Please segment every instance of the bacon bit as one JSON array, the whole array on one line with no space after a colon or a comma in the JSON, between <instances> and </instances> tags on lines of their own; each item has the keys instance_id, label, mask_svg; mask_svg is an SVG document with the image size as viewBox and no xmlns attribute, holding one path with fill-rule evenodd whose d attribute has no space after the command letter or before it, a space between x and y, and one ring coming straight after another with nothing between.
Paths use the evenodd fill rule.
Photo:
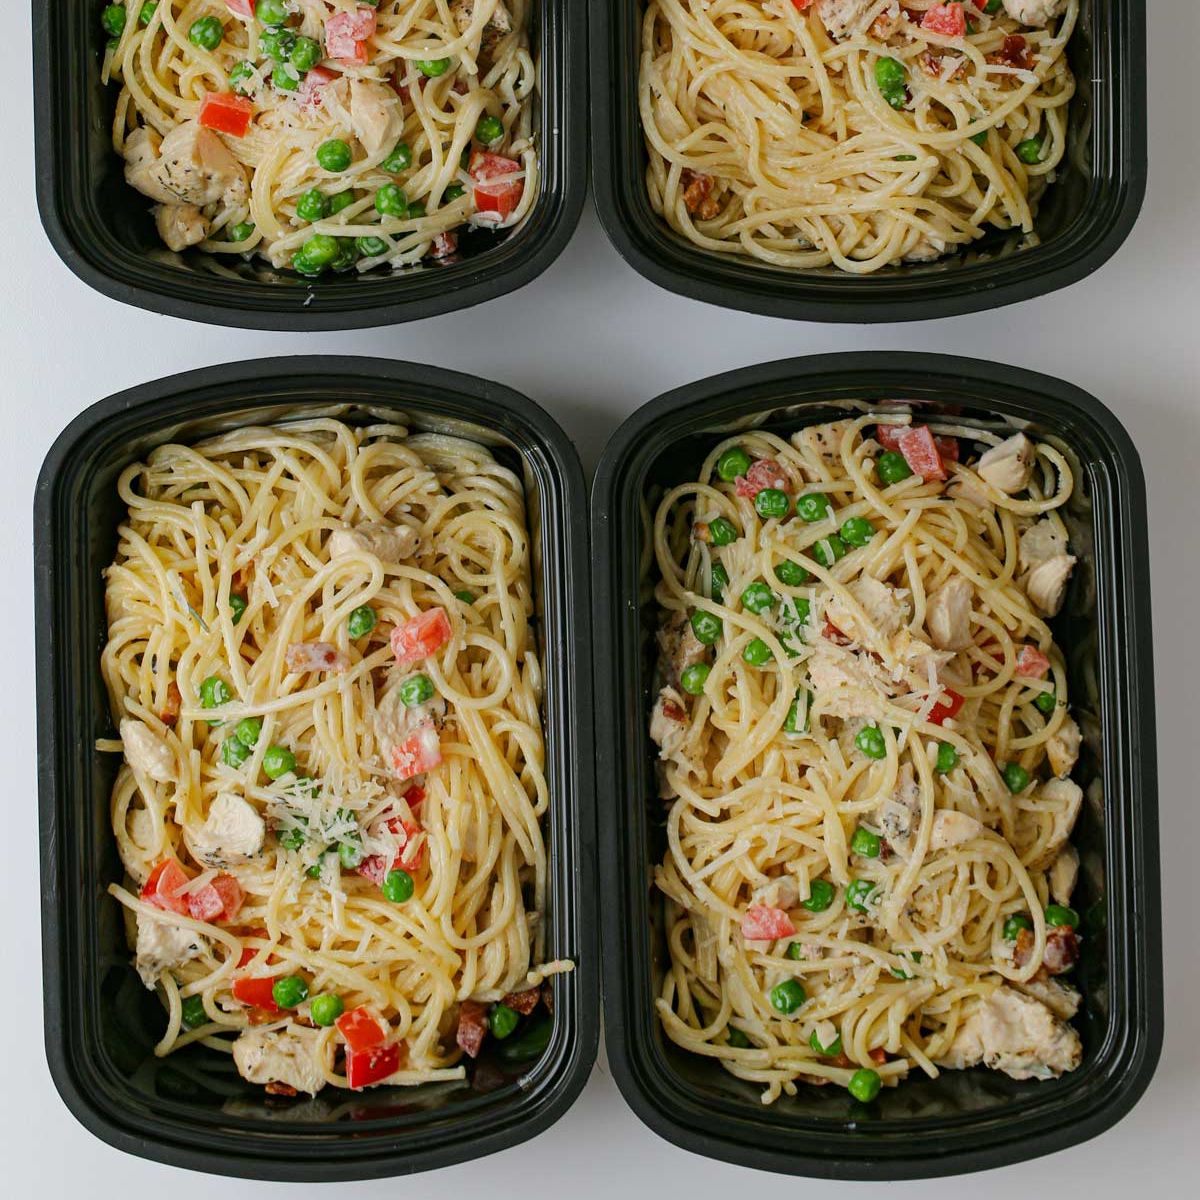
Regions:
<instances>
[{"instance_id":1,"label":"bacon bit","mask_svg":"<svg viewBox=\"0 0 1200 1200\"><path fill-rule=\"evenodd\" d=\"M1048 658L1037 648L1031 645L1023 645L1017 657L1015 674L1019 677L1026 678L1040 678L1044 677L1050 665Z\"/></svg>"},{"instance_id":2,"label":"bacon bit","mask_svg":"<svg viewBox=\"0 0 1200 1200\"><path fill-rule=\"evenodd\" d=\"M670 719L680 722L685 722L687 719L687 710L672 700L668 699L663 701L662 708L663 715Z\"/></svg>"},{"instance_id":3,"label":"bacon bit","mask_svg":"<svg viewBox=\"0 0 1200 1200\"><path fill-rule=\"evenodd\" d=\"M485 1005L472 999L461 1002L455 1042L472 1060L478 1056L487 1030L487 1009Z\"/></svg>"},{"instance_id":4,"label":"bacon bit","mask_svg":"<svg viewBox=\"0 0 1200 1200\"><path fill-rule=\"evenodd\" d=\"M553 1015L554 1009L553 989L551 984L547 982L543 984L540 990L541 1000L547 1011L551 1015Z\"/></svg>"},{"instance_id":5,"label":"bacon bit","mask_svg":"<svg viewBox=\"0 0 1200 1200\"><path fill-rule=\"evenodd\" d=\"M935 435L934 440L937 449L943 460L958 462L960 457L960 448L957 438L947 436Z\"/></svg>"},{"instance_id":6,"label":"bacon bit","mask_svg":"<svg viewBox=\"0 0 1200 1200\"><path fill-rule=\"evenodd\" d=\"M449 231L437 235L434 240L429 257L438 260L447 258L456 253L458 246L457 234Z\"/></svg>"},{"instance_id":7,"label":"bacon bit","mask_svg":"<svg viewBox=\"0 0 1200 1200\"><path fill-rule=\"evenodd\" d=\"M265 1086L265 1093L292 1098L298 1095L297 1089L291 1085L285 1083L274 1081L270 1081Z\"/></svg>"},{"instance_id":8,"label":"bacon bit","mask_svg":"<svg viewBox=\"0 0 1200 1200\"><path fill-rule=\"evenodd\" d=\"M173 726L176 722L181 711L182 697L180 690L176 682L172 680L168 685L163 707L158 714L160 720L166 725Z\"/></svg>"},{"instance_id":9,"label":"bacon bit","mask_svg":"<svg viewBox=\"0 0 1200 1200\"><path fill-rule=\"evenodd\" d=\"M363 64L369 60L366 42L376 31L377 19L375 9L361 5L353 12L339 12L329 17L325 23L325 37L327 53L332 58Z\"/></svg>"},{"instance_id":10,"label":"bacon bit","mask_svg":"<svg viewBox=\"0 0 1200 1200\"><path fill-rule=\"evenodd\" d=\"M321 91L326 85L340 78L341 74L320 66L316 66L310 69L303 79L297 92L297 96L302 110L308 112L323 105Z\"/></svg>"},{"instance_id":11,"label":"bacon bit","mask_svg":"<svg viewBox=\"0 0 1200 1200\"><path fill-rule=\"evenodd\" d=\"M888 1061L887 1052L881 1047L875 1047L868 1051L869 1058L877 1065L883 1065Z\"/></svg>"},{"instance_id":12,"label":"bacon bit","mask_svg":"<svg viewBox=\"0 0 1200 1200\"><path fill-rule=\"evenodd\" d=\"M404 832L405 838L401 851L389 865L382 855L372 855L364 859L357 869L360 874L381 888L389 871L399 868L411 873L423 866L428 840L419 824L401 817L395 817L387 821L386 828L394 834ZM424 799L424 791L415 786L404 796L411 810ZM420 793L415 800L411 798L414 793Z\"/></svg>"},{"instance_id":13,"label":"bacon bit","mask_svg":"<svg viewBox=\"0 0 1200 1200\"><path fill-rule=\"evenodd\" d=\"M1015 965L1019 968L1024 967L1029 961L1032 955L1034 943L1034 935L1032 930L1022 928L1018 932L1014 947L1013 957Z\"/></svg>"},{"instance_id":14,"label":"bacon bit","mask_svg":"<svg viewBox=\"0 0 1200 1200\"><path fill-rule=\"evenodd\" d=\"M843 1052L827 1060L829 1064L841 1068L848 1068L853 1065L846 1054Z\"/></svg>"},{"instance_id":15,"label":"bacon bit","mask_svg":"<svg viewBox=\"0 0 1200 1200\"><path fill-rule=\"evenodd\" d=\"M769 458L764 458L755 461L745 475L739 476L736 481L735 490L737 495L749 499L755 498L760 491L770 488L787 492L791 490L788 478L777 461Z\"/></svg>"},{"instance_id":16,"label":"bacon bit","mask_svg":"<svg viewBox=\"0 0 1200 1200\"><path fill-rule=\"evenodd\" d=\"M937 703L930 712L928 720L932 724L940 726L947 720L957 715L965 702L965 697L952 689L943 687L942 694L944 698Z\"/></svg>"},{"instance_id":17,"label":"bacon bit","mask_svg":"<svg viewBox=\"0 0 1200 1200\"><path fill-rule=\"evenodd\" d=\"M850 645L852 640L830 621L826 620L822 632L822 636L834 643L835 645L844 646Z\"/></svg>"},{"instance_id":18,"label":"bacon bit","mask_svg":"<svg viewBox=\"0 0 1200 1200\"><path fill-rule=\"evenodd\" d=\"M886 12L882 12L873 22L869 29L870 36L880 41L886 41L897 31L899 24L899 19L891 16Z\"/></svg>"},{"instance_id":19,"label":"bacon bit","mask_svg":"<svg viewBox=\"0 0 1200 1200\"><path fill-rule=\"evenodd\" d=\"M713 219L720 210L720 205L711 195L715 181L711 175L685 168L680 176L684 187L683 198L688 212L705 220Z\"/></svg>"},{"instance_id":20,"label":"bacon bit","mask_svg":"<svg viewBox=\"0 0 1200 1200\"><path fill-rule=\"evenodd\" d=\"M1046 948L1043 956L1042 965L1051 975L1057 975L1069 970L1078 961L1080 952L1080 938L1072 927L1064 925L1048 928L1046 938Z\"/></svg>"},{"instance_id":21,"label":"bacon bit","mask_svg":"<svg viewBox=\"0 0 1200 1200\"><path fill-rule=\"evenodd\" d=\"M934 5L925 11L921 23L922 29L948 37L963 37L966 32L966 17L962 3L941 3Z\"/></svg>"},{"instance_id":22,"label":"bacon bit","mask_svg":"<svg viewBox=\"0 0 1200 1200\"><path fill-rule=\"evenodd\" d=\"M987 56L987 61L995 65L1006 65L1028 70L1031 66L1032 62L1026 38L1021 35L1007 35L1004 39L1003 45L1001 50Z\"/></svg>"},{"instance_id":23,"label":"bacon bit","mask_svg":"<svg viewBox=\"0 0 1200 1200\"><path fill-rule=\"evenodd\" d=\"M795 932L795 927L791 919L783 909L764 905L751 905L742 916L741 929L744 938L749 941L766 941L792 936Z\"/></svg>"},{"instance_id":24,"label":"bacon bit","mask_svg":"<svg viewBox=\"0 0 1200 1200\"><path fill-rule=\"evenodd\" d=\"M501 1002L509 1008L523 1015L528 1015L533 1012L539 1002L541 990L538 986L521 991L509 993L503 997Z\"/></svg>"},{"instance_id":25,"label":"bacon bit","mask_svg":"<svg viewBox=\"0 0 1200 1200\"><path fill-rule=\"evenodd\" d=\"M344 671L348 665L348 660L333 644L324 642L292 643L285 650L285 660L288 671L295 674L324 671L338 673Z\"/></svg>"},{"instance_id":26,"label":"bacon bit","mask_svg":"<svg viewBox=\"0 0 1200 1200\"><path fill-rule=\"evenodd\" d=\"M951 56L936 55L927 50L922 52L919 60L926 73L932 77L942 78L942 65L945 58ZM950 75L946 77L946 81L954 80L962 76L965 69L965 62L959 61Z\"/></svg>"}]
</instances>

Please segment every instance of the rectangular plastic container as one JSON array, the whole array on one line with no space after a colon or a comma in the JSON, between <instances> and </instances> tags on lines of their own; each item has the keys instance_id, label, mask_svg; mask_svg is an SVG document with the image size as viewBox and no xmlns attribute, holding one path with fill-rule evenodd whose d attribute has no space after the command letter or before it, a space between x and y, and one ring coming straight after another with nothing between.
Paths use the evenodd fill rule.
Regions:
<instances>
[{"instance_id":1,"label":"rectangular plastic container","mask_svg":"<svg viewBox=\"0 0 1200 1200\"><path fill-rule=\"evenodd\" d=\"M591 0L593 177L598 212L611 240L630 265L655 284L695 300L777 317L832 322L891 322L943 317L992 308L1042 295L1082 278L1101 266L1123 242L1137 218L1145 190L1147 152L1145 6L1133 0L1082 0L1081 20L1067 51L1079 89L1070 104L1068 156L1037 211L1035 244L1023 246L1021 233L991 235L959 254L928 264L902 264L860 278L832 267L802 271L787 270L737 256L701 250L669 228L651 209L645 186L646 156L638 108L638 81L643 0Z\"/></svg>"},{"instance_id":2,"label":"rectangular plastic container","mask_svg":"<svg viewBox=\"0 0 1200 1200\"><path fill-rule=\"evenodd\" d=\"M46 459L37 488L35 582L41 621L38 642L38 734L46 1048L52 1076L68 1108L94 1134L120 1149L163 1162L217 1173L285 1181L340 1180L404 1174L475 1158L533 1137L563 1115L585 1082L597 1049L599 978L590 707L590 649L587 586L585 487L577 455L560 428L535 404L507 388L439 368L365 358L309 357L224 365L160 380L108 398L86 410L59 437ZM405 414L412 428L452 433L486 444L524 480L534 555L534 592L545 674L544 726L551 801L547 833L550 867L546 955L575 961L575 972L556 977L554 1030L544 1056L516 1068L482 1056L467 1083L323 1093L310 1100L282 1103L239 1079L230 1059L197 1045L160 1060L151 1051L163 1028L162 1007L131 969L119 907L104 890L123 876L109 824L108 797L118 762L92 747L113 730L98 662L105 635L102 569L112 560L122 509L114 488L120 470L166 440L192 441L249 423L277 422L321 411L352 421Z\"/></svg>"},{"instance_id":3,"label":"rectangular plastic container","mask_svg":"<svg viewBox=\"0 0 1200 1200\"><path fill-rule=\"evenodd\" d=\"M1154 717L1144 483L1137 453L1118 420L1093 397L1060 380L999 364L915 352L828 355L745 368L678 389L650 403L625 422L607 446L593 488L595 666L597 695L627 696L630 702L597 710L598 777L610 781L613 808L601 823L606 1049L618 1087L639 1116L661 1136L692 1151L746 1166L829 1178L902 1179L975 1171L1028 1159L1086 1140L1117 1122L1144 1092L1156 1064L1162 1041L1160 912ZM693 478L711 445L734 429L764 426L780 433L863 410L863 404L900 398L929 418L943 411L957 422L1003 432L1021 428L1058 446L1072 460L1078 486L1066 516L1080 564L1054 631L1067 656L1072 696L1087 736L1076 776L1087 796L1075 839L1083 859L1077 905L1087 915L1079 982L1085 1002L1076 1023L1083 1038L1083 1065L1058 1081L1020 1083L987 1069L944 1072L934 1081L915 1073L864 1111L841 1088L800 1086L798 1095L763 1107L759 1088L734 1078L712 1060L688 1054L667 1040L654 1009L666 958L651 871L665 849L665 806L657 797L653 768L657 750L648 737L656 616L651 583L639 574L641 562L653 563L638 506L653 502L655 492Z\"/></svg>"},{"instance_id":4,"label":"rectangular plastic container","mask_svg":"<svg viewBox=\"0 0 1200 1200\"><path fill-rule=\"evenodd\" d=\"M533 98L542 169L541 194L524 224L506 232L473 231L461 240L459 261L391 272L326 276L312 281L262 263L196 252L172 253L158 239L148 201L124 182L123 165L111 147L111 129L117 90L100 82L103 33L95 0L60 0L33 5L37 200L44 228L57 253L74 273L103 295L156 312L214 324L300 332L395 324L458 310L516 290L533 280L562 252L577 224L586 192L586 10L582 4L535 0L532 11L532 48L541 83Z\"/></svg>"}]
</instances>

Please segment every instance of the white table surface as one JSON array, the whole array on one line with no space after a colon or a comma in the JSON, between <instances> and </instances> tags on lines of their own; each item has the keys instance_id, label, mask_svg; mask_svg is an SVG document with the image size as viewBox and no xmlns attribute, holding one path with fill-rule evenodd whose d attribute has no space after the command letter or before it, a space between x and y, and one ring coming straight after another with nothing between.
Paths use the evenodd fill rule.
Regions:
<instances>
[{"instance_id":1,"label":"white table surface","mask_svg":"<svg viewBox=\"0 0 1200 1200\"><path fill-rule=\"evenodd\" d=\"M1149 491L1159 735L1167 1030L1158 1074L1135 1111L1100 1139L1034 1162L972 1177L974 1198L1051 1195L1083 1182L1093 1197L1123 1196L1166 1184L1179 1196L1193 1189L1200 1166L1200 940L1197 935L1200 790L1197 786L1200 594L1200 286L1200 161L1196 102L1200 9L1189 0L1155 0L1151 42L1151 185L1139 224L1115 258L1088 280L1035 302L946 321L871 327L802 324L724 311L672 296L641 279L611 249L590 206L569 249L543 277L509 299L408 326L309 336L232 331L159 317L104 299L73 277L54 255L34 215L28 4L7 0L3 5L9 58L0 145L6 183L0 201L0 264L8 284L0 320L0 400L6 420L0 447L0 612L8 685L0 689L0 737L9 780L2 797L7 833L0 841L0 951L9 983L0 993L9 1067L0 1090L0 1141L8 1180L0 1189L12 1197L261 1197L280 1194L281 1185L216 1179L142 1161L102 1145L71 1118L51 1085L42 1050L33 682L32 493L42 456L66 421L97 398L157 376L238 358L312 352L372 354L434 363L495 378L539 400L566 427L590 472L610 431L642 402L668 389L736 366L828 350L911 348L986 356L1059 375L1095 393L1123 419L1142 455ZM407 1181L356 1184L356 1196L426 1195L467 1200L562 1192L580 1198L666 1194L703 1200L775 1181L675 1149L645 1129L621 1100L602 1057L579 1101L555 1127L521 1148ZM892 1185L895 1196L960 1197L963 1180ZM868 1185L779 1181L791 1194L866 1195Z\"/></svg>"}]
</instances>

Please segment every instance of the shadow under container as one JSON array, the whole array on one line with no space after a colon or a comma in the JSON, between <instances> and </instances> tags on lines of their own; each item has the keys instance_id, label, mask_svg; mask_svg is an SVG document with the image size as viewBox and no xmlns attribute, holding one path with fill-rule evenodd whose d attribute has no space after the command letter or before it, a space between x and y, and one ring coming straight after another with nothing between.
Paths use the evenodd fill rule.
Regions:
<instances>
[{"instance_id":1,"label":"shadow under container","mask_svg":"<svg viewBox=\"0 0 1200 1200\"><path fill-rule=\"evenodd\" d=\"M237 1176L296 1182L399 1175L465 1161L520 1143L552 1125L579 1095L596 1055L599 1019L588 617L585 489L578 457L560 428L530 400L504 387L434 367L372 359L304 357L221 365L140 386L95 404L68 426L46 457L36 493L35 587L38 606L38 747L46 1051L54 1081L70 1111L95 1135L122 1150L171 1165ZM132 971L121 908L104 890L123 876L109 821L109 797L118 757L94 750L96 739L113 733L99 662L106 631L102 571L113 560L123 508L114 489L119 472L162 443L195 441L250 424L272 424L320 415L355 423L402 420L415 430L453 434L485 445L523 481L531 541L535 623L545 675L543 715L550 807L545 826L549 861L545 955L575 961L574 972L553 977L555 1012L551 1039L540 1059L513 1065L494 1051L476 1060L467 1081L342 1092L327 1089L315 1098L281 1102L240 1079L229 1057L195 1044L160 1060L152 1051L163 1030L164 1010Z\"/></svg>"},{"instance_id":2,"label":"shadow under container","mask_svg":"<svg viewBox=\"0 0 1200 1200\"><path fill-rule=\"evenodd\" d=\"M1126 1114L1149 1084L1162 1044L1162 974L1154 717L1144 483L1137 452L1116 418L1089 394L1057 379L995 363L920 353L865 353L801 358L729 372L660 396L627 420L607 446L593 488L593 517L597 694L625 697L625 704L597 710L597 777L611 781L613 810L601 824L606 1045L615 1080L638 1116L662 1137L696 1153L759 1169L831 1178L888 1180L977 1171L1037 1157L1098 1135ZM648 728L655 657L654 562L641 512L675 484L694 479L713 445L739 430L766 429L786 436L802 427L875 410L882 401L921 420L947 420L1004 435L1020 429L1059 448L1072 464L1076 492L1062 511L1078 562L1062 613L1051 624L1066 657L1073 710L1085 734L1076 777L1086 796L1073 839L1081 855L1080 881L1072 904L1084 914L1082 959L1076 973L1084 1004L1075 1022L1084 1043L1081 1067L1053 1082L1018 1082L985 1068L943 1072L933 1080L916 1071L869 1106L858 1105L843 1088L800 1086L797 1096L762 1105L760 1087L736 1079L711 1059L686 1053L667 1038L653 1006L669 961L652 869L666 851L666 804L658 798Z\"/></svg>"},{"instance_id":3,"label":"shadow under container","mask_svg":"<svg viewBox=\"0 0 1200 1200\"><path fill-rule=\"evenodd\" d=\"M954 254L930 263L901 263L861 277L830 267L799 270L778 267L742 256L703 250L673 230L651 207L646 188L647 153L637 104L644 0L591 0L593 180L598 211L611 241L635 270L663 288L706 303L772 316L812 321L860 323L931 319L996 308L1040 296L1082 279L1103 265L1124 242L1137 218L1144 196L1147 166L1145 6L1132 0L1081 0L1080 20L1066 51L1078 87L1069 107L1067 153L1035 214L1033 235L996 230Z\"/></svg>"}]
</instances>

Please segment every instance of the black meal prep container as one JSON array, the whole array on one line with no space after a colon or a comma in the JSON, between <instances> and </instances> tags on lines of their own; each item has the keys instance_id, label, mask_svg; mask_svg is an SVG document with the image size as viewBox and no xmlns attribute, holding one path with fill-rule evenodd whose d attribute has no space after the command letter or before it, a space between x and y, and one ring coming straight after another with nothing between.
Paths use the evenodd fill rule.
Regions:
<instances>
[{"instance_id":1,"label":"black meal prep container","mask_svg":"<svg viewBox=\"0 0 1200 1200\"><path fill-rule=\"evenodd\" d=\"M831 354L749 367L680 388L653 401L623 424L604 452L592 493L596 694L628 697L628 704L597 706L597 777L611 782L611 809L601 823L606 1048L615 1079L634 1111L660 1136L697 1153L751 1167L820 1177L877 1180L925 1177L980 1170L1036 1157L1095 1136L1118 1121L1141 1096L1155 1068L1162 1041L1160 904L1152 667L1144 485L1138 454L1117 419L1092 396L1060 380L999 364L921 353ZM666 959L652 869L663 853L665 804L657 798L648 725L655 654L654 567L638 505L654 504L665 488L693 478L713 444L738 428L763 427L785 433L901 397L917 414L1000 431L1022 428L1059 446L1074 463L1078 491L1065 515L1079 562L1063 612L1052 624L1068 659L1074 707L1086 737L1076 777L1087 795L1075 839L1083 860L1076 906L1085 912L1083 958L1077 975L1086 1000L1077 1021L1085 1046L1082 1067L1057 1081L1019 1083L986 1069L945 1072L935 1081L916 1074L869 1106L856 1105L841 1087L800 1087L797 1097L762 1106L759 1087L735 1079L712 1060L680 1051L663 1033L653 1007Z\"/></svg>"},{"instance_id":2,"label":"black meal prep container","mask_svg":"<svg viewBox=\"0 0 1200 1200\"><path fill-rule=\"evenodd\" d=\"M563 1115L584 1084L596 1053L599 1026L589 640L584 480L576 452L558 426L536 405L505 387L435 367L363 358L299 357L222 365L146 384L95 403L65 429L46 458L37 487L35 577L38 609L46 615L37 644L43 954L46 1048L52 1076L68 1108L95 1136L125 1151L178 1166L231 1175L286 1181L343 1180L404 1174L479 1157L533 1137ZM239 1079L229 1057L194 1045L160 1060L151 1051L163 1028L162 1007L131 970L119 906L104 890L123 875L109 826L108 797L118 758L93 750L96 738L113 734L98 661L105 634L102 569L112 560L122 510L114 489L119 471L164 441L192 441L245 423L272 423L321 412L356 421L407 414L411 428L454 433L486 444L524 480L534 555L535 615L543 646L547 767L552 799L547 832L550 860L547 956L574 959L576 971L554 978L554 1032L542 1058L514 1066L485 1053L465 1083L336 1092L281 1103Z\"/></svg>"},{"instance_id":3,"label":"black meal prep container","mask_svg":"<svg viewBox=\"0 0 1200 1200\"><path fill-rule=\"evenodd\" d=\"M1028 246L1023 234L997 231L955 255L930 264L903 264L861 277L831 267L801 271L781 269L741 257L701 250L669 228L651 209L645 186L646 157L638 107L640 28L645 0L591 0L593 181L600 218L617 249L637 271L660 286L690 298L765 315L813 321L887 322L946 317L1031 299L1081 279L1105 263L1126 238L1139 213L1145 189L1147 156L1145 6L1136 0L1081 0L1081 22L1068 47L1077 86L1069 117L1070 146L1056 182L1047 190L1036 215L1036 236Z\"/></svg>"},{"instance_id":4,"label":"black meal prep container","mask_svg":"<svg viewBox=\"0 0 1200 1200\"><path fill-rule=\"evenodd\" d=\"M535 0L532 12L532 47L541 82L533 99L542 170L539 201L521 226L497 233L481 229L462 236L458 261L425 265L398 273L326 275L315 281L238 257L170 252L157 236L150 211L152 202L124 183L123 165L111 147L111 130L117 90L99 81L104 37L97 0L60 0L33 4L36 168L38 205L43 225L56 252L75 274L105 296L163 314L216 324L300 332L396 324L458 310L516 290L536 278L563 251L581 215L586 189L586 10L582 4Z\"/></svg>"}]
</instances>

